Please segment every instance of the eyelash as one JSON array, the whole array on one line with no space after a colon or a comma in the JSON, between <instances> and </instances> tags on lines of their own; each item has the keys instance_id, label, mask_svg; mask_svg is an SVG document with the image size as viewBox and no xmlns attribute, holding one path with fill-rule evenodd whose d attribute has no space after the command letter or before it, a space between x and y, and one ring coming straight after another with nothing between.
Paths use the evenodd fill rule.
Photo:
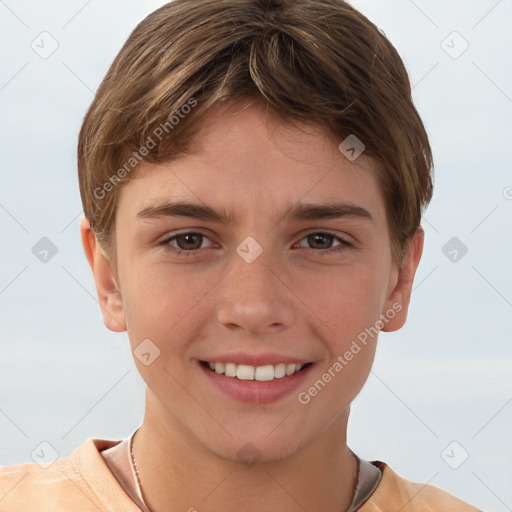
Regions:
<instances>
[{"instance_id":1,"label":"eyelash","mask_svg":"<svg viewBox=\"0 0 512 512\"><path fill-rule=\"evenodd\" d=\"M208 238L207 236L199 232L189 231L176 234L163 240L159 245L164 246L165 249L175 253L177 256L184 257L192 257L196 256L200 249L189 251L172 247L170 243L179 237L189 235L199 235L204 238ZM317 234L332 236L334 241L340 242L339 245L329 249L320 250L316 249L310 249L322 257L333 253L337 253L353 246L350 242L340 237L328 232L319 231L315 231L305 235L300 241L312 235L319 235Z\"/></svg>"}]
</instances>

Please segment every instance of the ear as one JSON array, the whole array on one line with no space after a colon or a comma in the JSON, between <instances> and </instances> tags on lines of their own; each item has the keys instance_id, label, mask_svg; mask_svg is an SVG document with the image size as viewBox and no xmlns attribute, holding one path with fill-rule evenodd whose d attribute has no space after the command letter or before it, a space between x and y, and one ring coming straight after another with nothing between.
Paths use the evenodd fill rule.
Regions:
<instances>
[{"instance_id":1,"label":"ear","mask_svg":"<svg viewBox=\"0 0 512 512\"><path fill-rule=\"evenodd\" d=\"M402 267L398 272L398 276L394 287L386 300L385 311L394 312L394 316L383 314L387 318L381 331L389 332L396 331L403 327L406 321L413 283L416 271L422 254L424 241L424 230L420 226L415 234L406 243L404 259Z\"/></svg>"},{"instance_id":2,"label":"ear","mask_svg":"<svg viewBox=\"0 0 512 512\"><path fill-rule=\"evenodd\" d=\"M124 311L124 307L121 294L118 288L117 282L109 261L104 251L98 243L95 235L90 226L89 222L86 218L82 218L80 228L82 243L87 259L92 270L96 286L99 303L105 324L108 329L115 332L122 332L126 331L126 323Z\"/></svg>"}]
</instances>

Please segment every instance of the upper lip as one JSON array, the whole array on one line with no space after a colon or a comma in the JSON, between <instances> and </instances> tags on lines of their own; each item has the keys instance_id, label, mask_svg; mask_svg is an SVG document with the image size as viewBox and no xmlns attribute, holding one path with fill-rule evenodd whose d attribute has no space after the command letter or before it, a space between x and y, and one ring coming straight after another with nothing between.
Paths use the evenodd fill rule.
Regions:
<instances>
[{"instance_id":1,"label":"upper lip","mask_svg":"<svg viewBox=\"0 0 512 512\"><path fill-rule=\"evenodd\" d=\"M260 366L283 364L298 364L303 365L312 361L310 360L282 354L268 353L258 354L232 353L234 354L229 354L213 356L202 359L200 361L219 363L233 363L237 365Z\"/></svg>"}]
</instances>

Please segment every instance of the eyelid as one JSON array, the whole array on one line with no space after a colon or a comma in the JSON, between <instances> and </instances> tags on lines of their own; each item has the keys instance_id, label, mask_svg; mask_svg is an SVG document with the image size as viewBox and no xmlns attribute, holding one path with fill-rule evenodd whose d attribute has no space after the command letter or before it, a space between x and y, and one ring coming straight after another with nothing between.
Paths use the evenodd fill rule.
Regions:
<instances>
[{"instance_id":1,"label":"eyelid","mask_svg":"<svg viewBox=\"0 0 512 512\"><path fill-rule=\"evenodd\" d=\"M182 235L191 234L199 234L205 237L210 239L211 237L200 228L184 228L180 230L172 231L168 232L157 240L157 243L162 243Z\"/></svg>"},{"instance_id":2,"label":"eyelid","mask_svg":"<svg viewBox=\"0 0 512 512\"><path fill-rule=\"evenodd\" d=\"M181 230L174 231L167 233L158 240L158 243L162 243L170 240L181 235L192 234L200 234L206 238L211 239L211 237L207 234L200 228L184 228ZM312 234L328 234L337 238L343 240L348 243L352 243L353 237L346 234L341 235L338 233L328 229L324 229L320 228L312 229L308 229L298 235L300 236L299 241L308 236Z\"/></svg>"},{"instance_id":3,"label":"eyelid","mask_svg":"<svg viewBox=\"0 0 512 512\"><path fill-rule=\"evenodd\" d=\"M337 239L345 242L348 244L353 245L356 243L356 239L347 233L343 232L343 233L338 232L334 230L319 228L314 229L309 229L304 232L301 236L300 240L304 239L303 238L313 234L325 234L330 235Z\"/></svg>"}]
</instances>

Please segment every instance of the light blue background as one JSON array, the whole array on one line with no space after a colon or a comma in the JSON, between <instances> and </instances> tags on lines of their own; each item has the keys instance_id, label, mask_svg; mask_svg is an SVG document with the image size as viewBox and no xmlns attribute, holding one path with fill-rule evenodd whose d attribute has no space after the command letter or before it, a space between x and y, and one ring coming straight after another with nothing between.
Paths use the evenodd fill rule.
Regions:
<instances>
[{"instance_id":1,"label":"light blue background","mask_svg":"<svg viewBox=\"0 0 512 512\"><path fill-rule=\"evenodd\" d=\"M430 135L436 162L435 195L423 221L427 241L417 276L408 323L399 333L382 334L373 373L353 407L349 430L350 445L361 457L383 460L409 479L435 484L488 511L512 511L512 377L511 354L512 302L512 57L512 4L511 0L385 1L355 0L351 2L380 27L399 50L411 75L415 100ZM81 120L106 70L132 29L144 16L165 2L157 1L6 1L0 1L2 64L0 73L1 143L0 234L0 465L31 461L30 454L43 440L49 442L64 457L90 437L120 439L139 426L143 412L143 384L135 369L126 336L110 333L103 325L96 300L94 284L81 247L78 230L81 211L76 175L76 140ZM47 31L60 45L53 55L43 60L30 46L42 31ZM47 264L38 261L31 249L42 237L49 237L59 250ZM454 236L467 245L468 253L455 264L444 255L441 248ZM453 441L457 441L452 460L467 451L470 458L456 470L449 467L440 454ZM467 43L469 48L454 59Z\"/></svg>"}]
</instances>

